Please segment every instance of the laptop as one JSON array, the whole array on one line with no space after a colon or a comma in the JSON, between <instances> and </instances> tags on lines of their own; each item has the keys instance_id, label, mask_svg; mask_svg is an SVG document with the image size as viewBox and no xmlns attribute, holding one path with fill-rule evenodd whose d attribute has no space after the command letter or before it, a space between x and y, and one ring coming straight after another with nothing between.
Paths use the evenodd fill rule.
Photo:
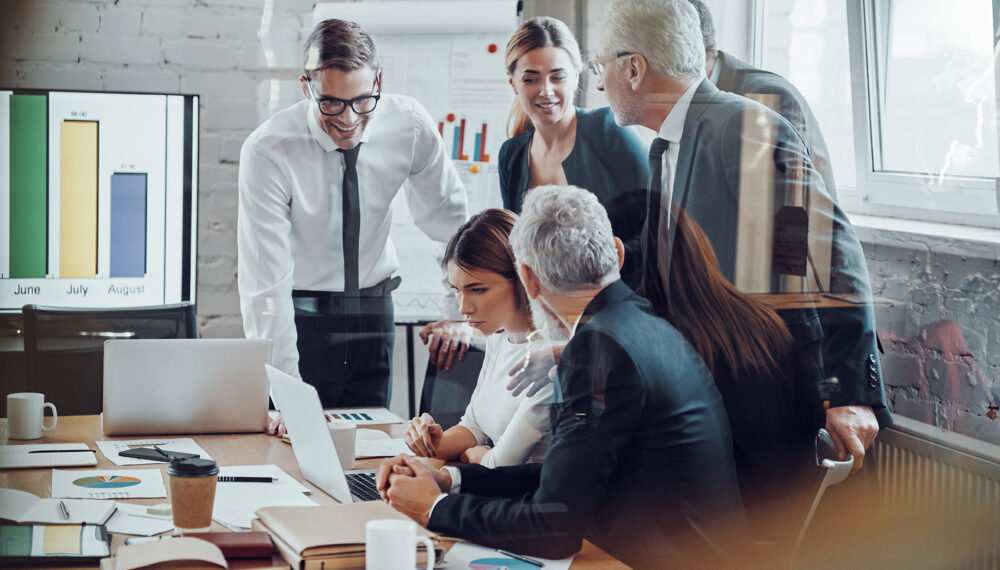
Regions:
<instances>
[{"instance_id":1,"label":"laptop","mask_svg":"<svg viewBox=\"0 0 1000 570\"><path fill-rule=\"evenodd\" d=\"M315 387L299 379L293 377L267 364L265 370L271 385L271 395L284 420L297 462L304 477L318 487L342 503L382 500L375 487L374 469L364 469L344 471L340 463L334 442L328 430L326 418Z\"/></svg>"},{"instance_id":2,"label":"laptop","mask_svg":"<svg viewBox=\"0 0 1000 570\"><path fill-rule=\"evenodd\" d=\"M271 341L266 339L119 339L106 341L104 347L103 431L105 435L190 434L264 432L268 421L268 387L264 367L270 358Z\"/></svg>"}]
</instances>

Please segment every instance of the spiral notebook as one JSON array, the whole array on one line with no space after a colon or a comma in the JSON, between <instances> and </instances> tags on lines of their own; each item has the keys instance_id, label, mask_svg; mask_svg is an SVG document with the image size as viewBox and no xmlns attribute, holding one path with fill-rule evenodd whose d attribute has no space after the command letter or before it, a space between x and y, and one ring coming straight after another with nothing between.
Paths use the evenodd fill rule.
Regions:
<instances>
[{"instance_id":1,"label":"spiral notebook","mask_svg":"<svg viewBox=\"0 0 1000 570\"><path fill-rule=\"evenodd\" d=\"M36 444L8 445L0 446L0 469L54 467L97 465L96 452L83 443L60 443L58 444Z\"/></svg>"},{"instance_id":2,"label":"spiral notebook","mask_svg":"<svg viewBox=\"0 0 1000 570\"><path fill-rule=\"evenodd\" d=\"M52 490L51 494L53 498L118 499L151 498L166 498L166 492L160 468L144 469L78 470L65 470L53 469L52 474Z\"/></svg>"}]
</instances>

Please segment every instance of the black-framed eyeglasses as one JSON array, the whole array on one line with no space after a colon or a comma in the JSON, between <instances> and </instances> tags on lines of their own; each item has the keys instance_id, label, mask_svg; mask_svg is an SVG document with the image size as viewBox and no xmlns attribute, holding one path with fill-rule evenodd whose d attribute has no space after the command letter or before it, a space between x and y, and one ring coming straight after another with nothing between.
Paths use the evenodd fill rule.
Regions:
<instances>
[{"instance_id":1,"label":"black-framed eyeglasses","mask_svg":"<svg viewBox=\"0 0 1000 570\"><path fill-rule=\"evenodd\" d=\"M331 97L318 97L312 86L311 79L308 79L310 95L317 103L320 113L326 116L336 116L342 114L349 105L356 114L367 114L374 111L380 98L380 93L361 96L348 100ZM376 90L380 86L377 78L373 84L372 91Z\"/></svg>"},{"instance_id":2,"label":"black-framed eyeglasses","mask_svg":"<svg viewBox=\"0 0 1000 570\"><path fill-rule=\"evenodd\" d=\"M587 62L587 68L595 75L599 77L603 75L604 66L602 62L627 56L634 55L634 52L622 51L624 52L619 52L613 56L595 57Z\"/></svg>"}]
</instances>

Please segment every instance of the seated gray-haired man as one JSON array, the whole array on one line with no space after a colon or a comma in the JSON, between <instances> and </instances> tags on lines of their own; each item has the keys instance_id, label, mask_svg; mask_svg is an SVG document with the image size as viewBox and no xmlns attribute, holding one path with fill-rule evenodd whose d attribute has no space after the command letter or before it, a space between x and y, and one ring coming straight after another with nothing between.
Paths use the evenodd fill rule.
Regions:
<instances>
[{"instance_id":1,"label":"seated gray-haired man","mask_svg":"<svg viewBox=\"0 0 1000 570\"><path fill-rule=\"evenodd\" d=\"M593 194L572 186L546 186L531 190L510 238L522 280L531 300L536 326L546 333L570 337L557 368L556 399L552 406L553 440L543 462L491 470L474 464L432 471L413 457L400 455L384 463L376 474L380 491L389 504L431 530L523 554L559 558L578 552L585 537L634 568L734 563L747 543L746 523L735 476L729 426L720 395L701 358L671 325L653 314L650 304L619 280L623 243L614 237L606 213Z\"/></svg>"}]
</instances>

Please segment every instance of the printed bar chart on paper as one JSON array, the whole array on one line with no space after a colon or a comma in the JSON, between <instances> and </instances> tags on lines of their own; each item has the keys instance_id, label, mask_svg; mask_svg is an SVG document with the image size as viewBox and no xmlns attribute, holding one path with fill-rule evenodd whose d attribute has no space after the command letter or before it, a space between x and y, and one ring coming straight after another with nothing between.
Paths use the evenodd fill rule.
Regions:
<instances>
[{"instance_id":1,"label":"printed bar chart on paper","mask_svg":"<svg viewBox=\"0 0 1000 570\"><path fill-rule=\"evenodd\" d=\"M197 232L196 220L198 100L197 96L49 91L29 92L0 90L0 202L10 215L0 216L0 310L18 309L28 303L72 307L112 307L151 306L194 300Z\"/></svg>"}]
</instances>

